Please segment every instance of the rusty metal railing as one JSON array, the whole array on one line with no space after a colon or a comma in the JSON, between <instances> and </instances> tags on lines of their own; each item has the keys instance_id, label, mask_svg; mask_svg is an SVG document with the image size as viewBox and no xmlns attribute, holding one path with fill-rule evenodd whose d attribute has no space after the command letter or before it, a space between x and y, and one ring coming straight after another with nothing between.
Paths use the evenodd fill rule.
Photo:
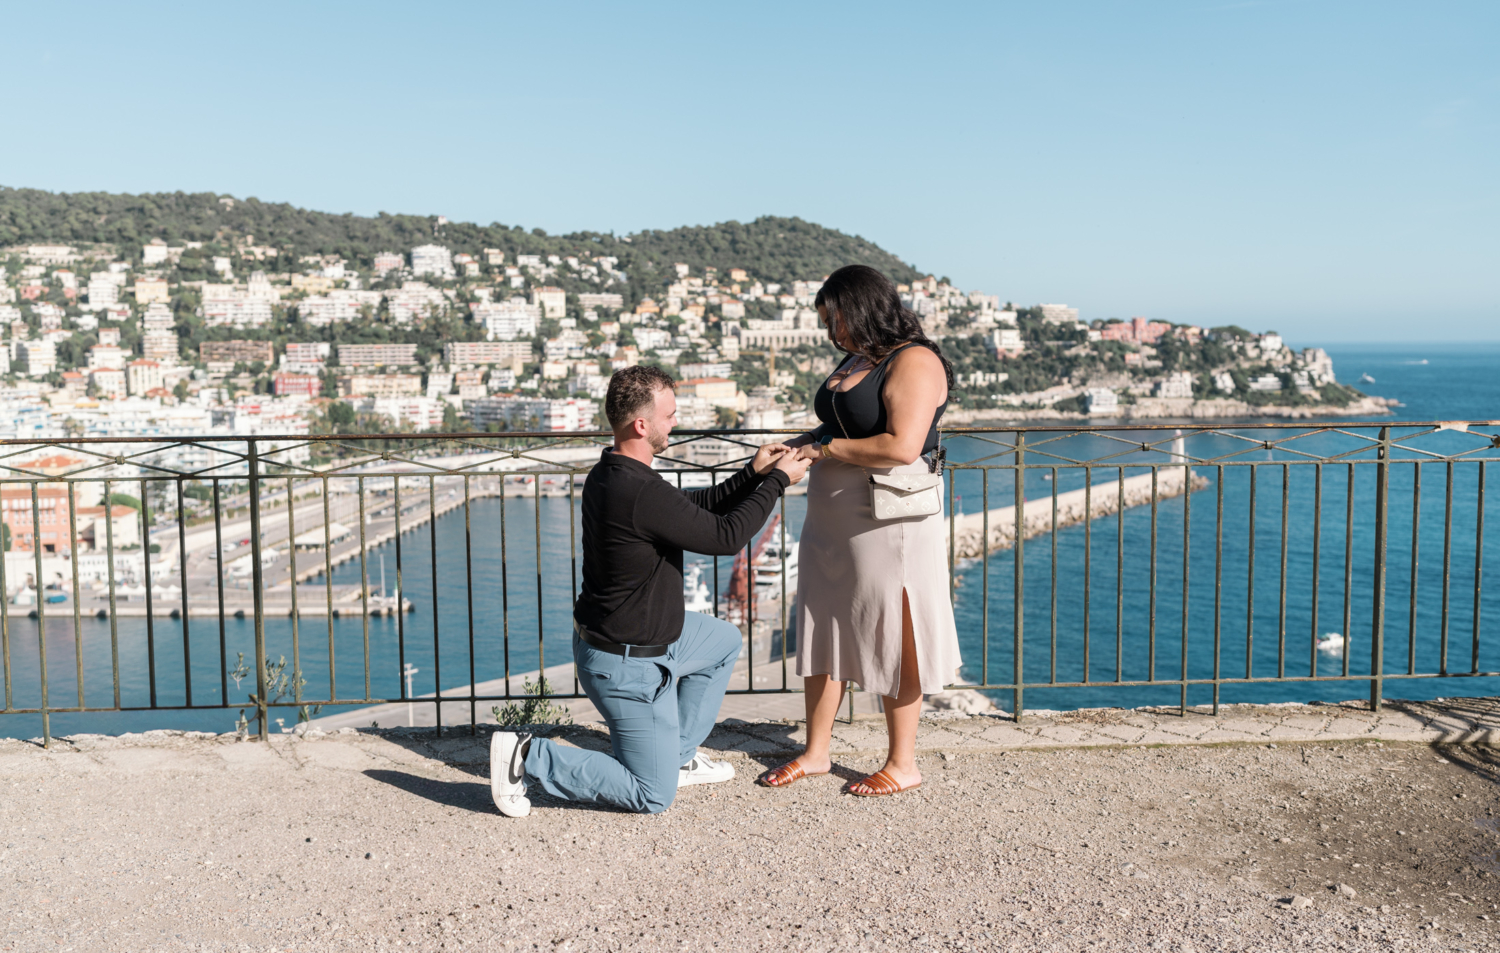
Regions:
<instances>
[{"instance_id":1,"label":"rusty metal railing","mask_svg":"<svg viewBox=\"0 0 1500 953\"><path fill-rule=\"evenodd\" d=\"M109 438L0 443L0 488L6 555L0 562L0 651L6 716L40 717L43 741L51 740L54 718L121 712L251 711L261 738L279 713L305 720L323 706L432 705L437 731L461 708L472 731L485 704L527 697L514 683L557 664L579 578L578 492L608 436L605 432L211 438L177 441ZM1500 677L1500 658L1483 625L1496 616L1483 582L1487 465L1500 455L1500 424L1483 422L947 428L950 581L966 662L956 684L998 694L1020 719L1032 691L1081 702L1168 689L1186 714L1196 692L1217 711L1222 695L1250 685L1290 692L1363 684L1374 707L1394 680ZM763 594L748 575L742 603L727 604L728 560L702 563L714 614L736 613L748 640L738 693L794 691L795 579L788 566L800 501L779 504L780 566L760 566ZM773 431L694 431L675 434L662 473L680 486L717 482L734 472ZM417 692L409 664L418 661L433 692ZM551 691L556 698L581 698L576 682Z\"/></svg>"}]
</instances>

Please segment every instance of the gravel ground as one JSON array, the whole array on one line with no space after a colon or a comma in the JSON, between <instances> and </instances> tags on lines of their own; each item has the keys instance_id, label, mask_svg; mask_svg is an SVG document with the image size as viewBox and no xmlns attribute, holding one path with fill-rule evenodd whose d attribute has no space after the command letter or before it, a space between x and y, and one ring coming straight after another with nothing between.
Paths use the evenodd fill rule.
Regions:
<instances>
[{"instance_id":1,"label":"gravel ground","mask_svg":"<svg viewBox=\"0 0 1500 953\"><path fill-rule=\"evenodd\" d=\"M0 742L0 949L9 950L794 950L1444 950L1500 948L1496 748L1370 742L934 752L921 756L924 787L892 798L861 799L839 793L845 780L879 766L873 750L838 756L840 774L773 791L753 786L754 773L784 757L763 739L731 754L740 776L723 785L685 789L670 812L647 817L538 800L531 818L512 821L494 811L485 779L487 734L432 742L430 733L366 732L266 744L157 732L115 739L80 736L47 752L23 742ZM598 731L569 728L563 736L588 747L602 743Z\"/></svg>"}]
</instances>

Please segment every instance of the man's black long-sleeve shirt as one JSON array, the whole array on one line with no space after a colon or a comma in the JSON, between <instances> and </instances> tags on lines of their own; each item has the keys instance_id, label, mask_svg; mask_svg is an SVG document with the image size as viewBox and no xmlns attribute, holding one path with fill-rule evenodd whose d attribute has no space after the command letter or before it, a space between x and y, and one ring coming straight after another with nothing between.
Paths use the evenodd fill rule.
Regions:
<instances>
[{"instance_id":1,"label":"man's black long-sleeve shirt","mask_svg":"<svg viewBox=\"0 0 1500 953\"><path fill-rule=\"evenodd\" d=\"M743 549L766 520L789 481L785 473L774 469L762 478L748 465L726 481L709 488L686 491L671 486L656 470L625 455L606 449L586 480L582 495L583 577L581 593L575 605L575 620L595 635L626 645L661 645L678 640L684 620L683 550L710 555L732 555Z\"/></svg>"}]
</instances>

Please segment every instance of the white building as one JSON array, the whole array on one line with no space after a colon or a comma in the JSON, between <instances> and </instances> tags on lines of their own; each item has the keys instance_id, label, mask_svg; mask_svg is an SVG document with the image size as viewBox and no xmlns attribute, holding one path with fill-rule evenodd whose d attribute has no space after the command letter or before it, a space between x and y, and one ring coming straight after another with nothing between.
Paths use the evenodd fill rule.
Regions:
<instances>
[{"instance_id":1,"label":"white building","mask_svg":"<svg viewBox=\"0 0 1500 953\"><path fill-rule=\"evenodd\" d=\"M325 326L337 322L348 322L363 319L363 308L377 309L383 296L380 292L342 289L335 289L324 295L309 296L297 303L299 319L304 323L315 326Z\"/></svg>"},{"instance_id":2,"label":"white building","mask_svg":"<svg viewBox=\"0 0 1500 953\"><path fill-rule=\"evenodd\" d=\"M450 372L435 372L427 374L426 391L426 396L439 399L448 394L453 388L454 374Z\"/></svg>"},{"instance_id":3,"label":"white building","mask_svg":"<svg viewBox=\"0 0 1500 953\"><path fill-rule=\"evenodd\" d=\"M130 395L144 395L150 391L163 387L163 376L161 364L153 360L140 359L130 362L126 369L127 387Z\"/></svg>"},{"instance_id":4,"label":"white building","mask_svg":"<svg viewBox=\"0 0 1500 953\"><path fill-rule=\"evenodd\" d=\"M414 429L420 431L440 429L443 422L446 402L436 397L413 395L409 396L364 398L355 404L355 409L360 412L380 415L389 418L398 425L408 424Z\"/></svg>"},{"instance_id":5,"label":"white building","mask_svg":"<svg viewBox=\"0 0 1500 953\"><path fill-rule=\"evenodd\" d=\"M1045 320L1050 323L1061 324L1073 324L1080 320L1079 309L1070 307L1064 304L1040 304L1039 307Z\"/></svg>"},{"instance_id":6,"label":"white building","mask_svg":"<svg viewBox=\"0 0 1500 953\"><path fill-rule=\"evenodd\" d=\"M541 318L541 306L529 304L522 298L514 297L505 302L479 302L474 305L473 317L476 324L482 324L486 329L488 339L492 341L510 341L520 338L527 338L535 335Z\"/></svg>"},{"instance_id":7,"label":"white building","mask_svg":"<svg viewBox=\"0 0 1500 953\"><path fill-rule=\"evenodd\" d=\"M561 318L565 315L566 305L566 293L560 288L547 286L533 289L531 295L531 304L541 309L542 315L549 319Z\"/></svg>"},{"instance_id":8,"label":"white building","mask_svg":"<svg viewBox=\"0 0 1500 953\"><path fill-rule=\"evenodd\" d=\"M593 430L597 404L591 401L578 398L556 399L541 399L490 397L470 402L467 407L475 424L483 427L495 422L504 429L535 430L551 432Z\"/></svg>"},{"instance_id":9,"label":"white building","mask_svg":"<svg viewBox=\"0 0 1500 953\"><path fill-rule=\"evenodd\" d=\"M331 354L331 345L326 342L288 342L280 359L280 369L285 373L321 375L324 371Z\"/></svg>"},{"instance_id":10,"label":"white building","mask_svg":"<svg viewBox=\"0 0 1500 953\"><path fill-rule=\"evenodd\" d=\"M999 327L992 331L985 339L986 347L997 357L1020 354L1025 350L1025 344L1018 329L1010 327Z\"/></svg>"},{"instance_id":11,"label":"white building","mask_svg":"<svg viewBox=\"0 0 1500 953\"><path fill-rule=\"evenodd\" d=\"M97 310L117 305L120 291L125 282L125 277L123 273L105 271L92 273L87 288L88 299L87 306L88 310Z\"/></svg>"},{"instance_id":12,"label":"white building","mask_svg":"<svg viewBox=\"0 0 1500 953\"><path fill-rule=\"evenodd\" d=\"M1235 389L1235 384L1233 378L1229 372L1225 371L1221 371L1214 374L1213 379L1215 388L1220 391L1226 393L1233 393Z\"/></svg>"},{"instance_id":13,"label":"white building","mask_svg":"<svg viewBox=\"0 0 1500 953\"><path fill-rule=\"evenodd\" d=\"M101 368L90 372L90 386L96 396L111 398L121 398L126 396L127 390L127 381L126 374L123 370L115 368Z\"/></svg>"},{"instance_id":14,"label":"white building","mask_svg":"<svg viewBox=\"0 0 1500 953\"><path fill-rule=\"evenodd\" d=\"M1283 339L1279 334L1272 332L1268 332L1260 337L1260 345L1263 354L1268 357L1276 354L1281 351L1284 345Z\"/></svg>"},{"instance_id":15,"label":"white building","mask_svg":"<svg viewBox=\"0 0 1500 953\"><path fill-rule=\"evenodd\" d=\"M1278 376L1271 374L1265 374L1249 381L1249 389L1252 391L1267 392L1274 392L1282 390L1282 381Z\"/></svg>"},{"instance_id":16,"label":"white building","mask_svg":"<svg viewBox=\"0 0 1500 953\"><path fill-rule=\"evenodd\" d=\"M1193 375L1187 372L1174 372L1165 379L1156 383L1156 396L1176 399L1193 397Z\"/></svg>"},{"instance_id":17,"label":"white building","mask_svg":"<svg viewBox=\"0 0 1500 953\"><path fill-rule=\"evenodd\" d=\"M252 278L250 285L252 291L239 291L232 286L208 284L204 286L202 308L205 324L241 328L258 328L270 323L273 317L272 303L276 298L274 291L268 296L265 291L269 286L264 273L256 273L266 285L260 285Z\"/></svg>"},{"instance_id":18,"label":"white building","mask_svg":"<svg viewBox=\"0 0 1500 953\"><path fill-rule=\"evenodd\" d=\"M1104 388L1090 388L1086 394L1087 411L1091 415L1112 415L1118 413L1119 403L1117 395L1111 390Z\"/></svg>"},{"instance_id":19,"label":"white building","mask_svg":"<svg viewBox=\"0 0 1500 953\"><path fill-rule=\"evenodd\" d=\"M406 325L418 318L430 315L440 315L446 311L449 301L442 291L419 281L404 282L401 289L385 292L388 313L393 324Z\"/></svg>"},{"instance_id":20,"label":"white building","mask_svg":"<svg viewBox=\"0 0 1500 953\"><path fill-rule=\"evenodd\" d=\"M89 370L104 369L112 369L123 370L129 353L115 344L97 344L88 348L87 361L87 366Z\"/></svg>"},{"instance_id":21,"label":"white building","mask_svg":"<svg viewBox=\"0 0 1500 953\"><path fill-rule=\"evenodd\" d=\"M382 277L389 271L402 269L404 262L402 256L393 252L382 252L375 255L373 259L373 269L378 277Z\"/></svg>"},{"instance_id":22,"label":"white building","mask_svg":"<svg viewBox=\"0 0 1500 953\"><path fill-rule=\"evenodd\" d=\"M16 345L17 359L26 361L28 365L28 375L34 377L44 376L55 370L57 365L55 341L44 339L18 341Z\"/></svg>"},{"instance_id":23,"label":"white building","mask_svg":"<svg viewBox=\"0 0 1500 953\"><path fill-rule=\"evenodd\" d=\"M149 267L167 262L169 255L168 246L160 239L153 239L142 248L142 257L143 265Z\"/></svg>"},{"instance_id":24,"label":"white building","mask_svg":"<svg viewBox=\"0 0 1500 953\"><path fill-rule=\"evenodd\" d=\"M431 244L413 248L411 252L411 267L413 276L433 276L442 279L452 279L456 277L451 251L443 246Z\"/></svg>"},{"instance_id":25,"label":"white building","mask_svg":"<svg viewBox=\"0 0 1500 953\"><path fill-rule=\"evenodd\" d=\"M175 364L179 356L179 338L174 330L152 329L142 332L143 358L163 364Z\"/></svg>"}]
</instances>

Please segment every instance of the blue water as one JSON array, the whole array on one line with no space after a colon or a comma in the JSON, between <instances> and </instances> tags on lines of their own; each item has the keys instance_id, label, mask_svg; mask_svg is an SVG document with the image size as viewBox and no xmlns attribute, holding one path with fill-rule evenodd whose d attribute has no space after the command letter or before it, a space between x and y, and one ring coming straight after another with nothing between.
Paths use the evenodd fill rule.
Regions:
<instances>
[{"instance_id":1,"label":"blue water","mask_svg":"<svg viewBox=\"0 0 1500 953\"><path fill-rule=\"evenodd\" d=\"M1151 512L1148 506L1056 533L1056 594L1051 572L1054 536L1027 541L1024 559L1024 671L1028 682L1171 681L1187 671L1189 678L1285 675L1292 678L1344 674L1345 656L1312 652L1311 639L1318 632L1348 633L1348 674L1371 672L1375 466L1355 465L1353 524L1346 524L1350 467L1337 463L1323 466L1316 621L1313 617L1314 467L1289 464L1285 471L1287 572L1281 576L1283 464L1298 460L1298 446L1323 455L1358 447L1355 439L1329 435L1269 451L1229 436L1199 436L1183 446L1191 456L1257 463L1252 603L1248 466L1194 465L1211 484L1191 497L1187 611L1183 607L1183 499L1163 500L1157 509L1154 638L1151 590ZM368 619L351 619L267 619L268 656L299 657L307 698L397 697L402 661L416 665L415 692L496 678L568 658L570 608L579 570L570 554L577 514L564 499L475 500L467 540L462 510L437 520L435 591L431 524L401 538L402 587L417 609L403 618ZM1399 451L1390 470L1384 672L1439 671L1443 650L1441 626L1446 471L1442 463L1422 467L1415 601L1412 597L1413 464ZM230 730L254 684L226 677L240 651L252 655L252 623L230 618L219 621L194 617L188 627L192 666L185 666L182 623L160 618L152 627L156 705L185 705L189 667L194 705L228 705L211 710L53 714L53 733L118 732L160 727ZM1391 421L1500 418L1500 345L1348 346L1328 346L1341 379L1376 378L1362 389L1403 402ZM1478 466L1455 466L1449 552L1447 671L1500 670L1500 649L1491 633L1500 620L1500 586L1486 586L1478 603L1480 640L1474 650ZM1015 552L962 566L954 593L967 682L1009 683L1014 674ZM144 619L84 620L76 634L82 645L84 700L89 707L114 704L112 630L117 633L121 706L150 705L153 684ZM1178 703L1180 685L1031 688L1024 695L1028 709ZM12 708L39 704L37 622L11 616L6 670ZM1368 698L1369 682L1290 681L1220 687L1222 702ZM1033 433L1028 463L1057 465L1058 491L1083 486L1084 473L1066 462L1129 449L1107 437L1074 437L1051 443ZM76 635L71 617L49 619L46 628L51 706L78 704ZM960 511L1009 505L1015 496L1010 472L990 471L987 492L978 471L954 471ZM1386 698L1495 694L1495 678L1388 680ZM1007 453L995 444L959 438L950 444L950 456L960 461ZM40 733L40 715L0 717L0 735L31 737ZM1054 485L1048 470L1029 470L1027 505L1045 505ZM375 585L383 553L388 586L396 585L397 547L390 543L369 556ZM1420 444L1450 452L1479 444L1473 436L1444 432ZM1145 472L1138 464L1167 462L1160 451L1122 456L1126 477ZM1500 521L1492 511L1483 528L1486 556L1492 558ZM790 532L800 529L803 498L784 503ZM1190 705L1212 702L1213 686L1193 685L1186 692ZM334 582L357 582L358 562L337 568ZM1118 470L1095 469L1094 484L1118 479ZM720 560L720 583L728 583L728 560ZM1008 708L1012 692L998 691L995 699ZM277 712L291 725L294 709Z\"/></svg>"}]
</instances>

